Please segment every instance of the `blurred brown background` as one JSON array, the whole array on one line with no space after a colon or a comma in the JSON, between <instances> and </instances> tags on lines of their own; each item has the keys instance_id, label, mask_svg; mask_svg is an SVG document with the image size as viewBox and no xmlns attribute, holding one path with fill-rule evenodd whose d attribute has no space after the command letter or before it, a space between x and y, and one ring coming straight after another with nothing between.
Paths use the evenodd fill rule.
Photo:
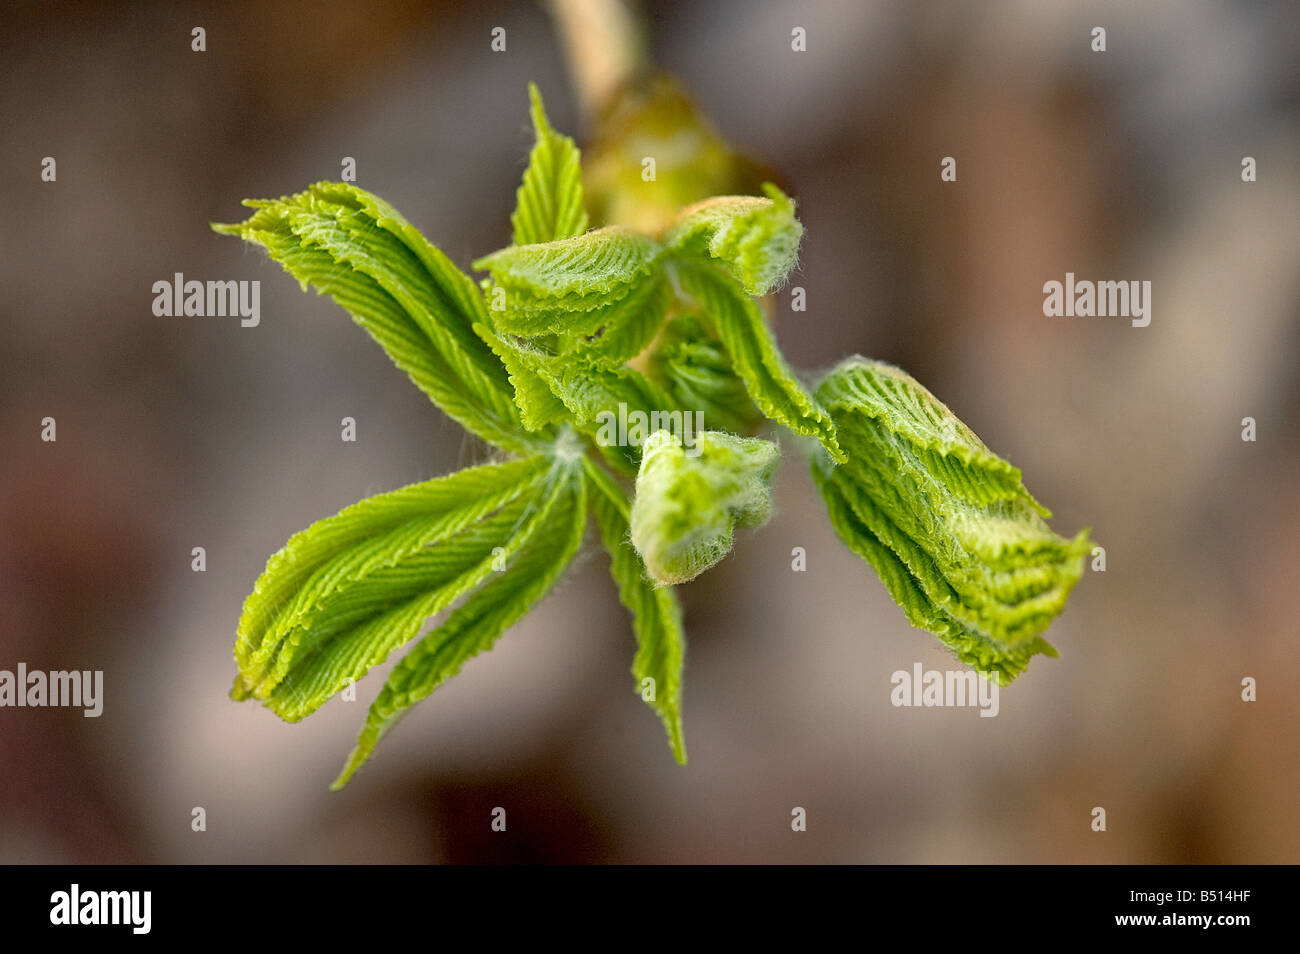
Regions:
<instances>
[{"instance_id":1,"label":"blurred brown background","mask_svg":"<svg viewBox=\"0 0 1300 954\"><path fill-rule=\"evenodd\" d=\"M774 523L740 539L732 558L683 591L690 642L686 679L687 769L673 764L658 722L631 690L632 637L595 544L558 593L405 720L343 794L327 792L388 666L299 726L228 698L237 612L266 558L293 532L359 498L460 467L482 456L330 301L305 294L261 253L209 232L207 222L241 218L240 198L287 194L357 158L358 184L388 199L460 264L508 242L508 216L530 142L525 83L538 81L558 129L587 133L547 10L531 3L17 4L1 34L4 214L0 230L0 668L104 669L104 716L57 709L0 709L0 862L471 861L1300 862L1300 629L1294 609L1300 551L1298 308L1300 304L1300 10L1294 3L776 2L649 3L651 46L732 142L788 179L807 230L801 275L809 311L777 307L777 331L792 361L811 372L856 351L905 366L1025 474L1065 535L1088 525L1107 550L1107 573L1088 573L1049 636L1060 651L1001 693L1001 714L890 706L890 673L951 662L936 639L910 628L872 573L834 538L797 454L787 454ZM188 277L262 280L262 323L153 317L151 284L180 270ZM1152 280L1153 323L1043 317L1041 285L1069 271L1083 278ZM958 182L939 182L940 157L958 158ZM341 416L357 418L358 443L339 442ZM490 809L508 808L508 833L489 832ZM57 157L57 183L39 181L41 157ZM190 572L191 547L207 547L208 572ZM790 572L791 547L807 548L808 572ZM1240 701L1242 677L1258 679L1259 702ZM508 52L490 52L490 29L507 28ZM1090 28L1107 28L1108 52L1091 52ZM808 52L790 52L791 27L807 29ZM807 808L809 831L790 832L792 807ZM207 53L190 52L191 27L207 29ZM58 419L57 444L39 440L44 416ZM1240 180L1244 155L1257 157L1258 182ZM1257 418L1258 442L1240 440L1242 417ZM191 807L207 809L207 832L190 831ZM1096 805L1108 809L1108 832L1088 828Z\"/></svg>"}]
</instances>

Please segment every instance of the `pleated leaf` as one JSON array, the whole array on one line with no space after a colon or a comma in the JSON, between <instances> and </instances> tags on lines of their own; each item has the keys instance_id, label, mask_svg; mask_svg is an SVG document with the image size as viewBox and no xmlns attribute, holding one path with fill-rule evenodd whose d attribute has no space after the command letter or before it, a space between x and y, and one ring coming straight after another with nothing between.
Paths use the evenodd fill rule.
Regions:
<instances>
[{"instance_id":1,"label":"pleated leaf","mask_svg":"<svg viewBox=\"0 0 1300 954\"><path fill-rule=\"evenodd\" d=\"M476 591L441 624L422 638L394 669L371 707L355 748L331 789L341 789L370 756L379 742L410 709L458 671L467 660L491 647L498 636L533 608L549 592L573 558L583 539L586 521L586 484L580 468L571 467L553 472L551 484L538 503L534 517L520 534L507 569Z\"/></svg>"},{"instance_id":2,"label":"pleated leaf","mask_svg":"<svg viewBox=\"0 0 1300 954\"><path fill-rule=\"evenodd\" d=\"M649 377L664 388L676 406L701 411L706 428L736 433L749 432L761 422L762 416L749 397L744 384L737 376L722 343L708 332L704 324L697 316L686 314L670 319L649 354L647 371Z\"/></svg>"},{"instance_id":3,"label":"pleated leaf","mask_svg":"<svg viewBox=\"0 0 1300 954\"><path fill-rule=\"evenodd\" d=\"M720 196L707 199L683 209L664 237L664 245L671 251L710 258L737 280L749 295L765 295L784 282L796 264L803 228L795 216L793 202L773 184L767 183L763 188L769 198L745 196Z\"/></svg>"},{"instance_id":4,"label":"pleated leaf","mask_svg":"<svg viewBox=\"0 0 1300 954\"><path fill-rule=\"evenodd\" d=\"M600 447L617 449L620 469L634 471L641 443L651 434L651 421L660 420L667 426L683 427L682 410L675 408L669 394L633 367L603 361L581 352L552 355L505 336L498 336L482 325L477 329L511 371L525 424L535 427L556 420L556 401L562 406L566 417L580 431L593 438ZM629 422L620 436L619 419Z\"/></svg>"},{"instance_id":5,"label":"pleated leaf","mask_svg":"<svg viewBox=\"0 0 1300 954\"><path fill-rule=\"evenodd\" d=\"M772 513L771 482L780 456L777 446L769 441L708 431L694 436L693 447L669 431L656 431L644 444L630 516L630 537L653 579L664 584L686 583L717 563L731 551L735 527L757 528L767 522Z\"/></svg>"},{"instance_id":6,"label":"pleated leaf","mask_svg":"<svg viewBox=\"0 0 1300 954\"><path fill-rule=\"evenodd\" d=\"M1041 635L1063 608L1080 575L1089 545L1086 529L1070 541L1052 532L1043 518L1050 514L1025 490L1019 470L996 455L942 403L907 374L888 364L855 357L842 362L821 384L817 395L834 416L849 461L835 468L825 459L815 460L812 471L837 532L850 547L875 568L912 623L938 635L962 661L993 674L1005 684L1024 671L1033 655L1056 653Z\"/></svg>"},{"instance_id":7,"label":"pleated leaf","mask_svg":"<svg viewBox=\"0 0 1300 954\"><path fill-rule=\"evenodd\" d=\"M239 671L235 693L238 698L256 697L287 721L296 721L311 713L348 682L357 680L398 646L414 637L427 619L488 578L495 560L510 555L530 524L534 495L549 480L548 459L538 457L472 468L364 500L294 535L271 560L245 604L234 654Z\"/></svg>"},{"instance_id":8,"label":"pleated leaf","mask_svg":"<svg viewBox=\"0 0 1300 954\"><path fill-rule=\"evenodd\" d=\"M336 300L385 350L391 359L448 415L478 436L507 449L523 451L535 446L523 438L505 369L473 331L473 324L488 320L484 304L475 284L384 201L350 184L321 182L300 193L275 200L244 200L256 212L243 223L211 226L216 230L260 245L306 289L309 284Z\"/></svg>"},{"instance_id":9,"label":"pleated leaf","mask_svg":"<svg viewBox=\"0 0 1300 954\"><path fill-rule=\"evenodd\" d=\"M670 283L661 271L657 271L649 278L639 282L617 308L613 309L600 329L592 335L573 339L568 346L568 351L584 357L609 363L622 363L635 357L650 344L669 312L673 301Z\"/></svg>"},{"instance_id":10,"label":"pleated leaf","mask_svg":"<svg viewBox=\"0 0 1300 954\"><path fill-rule=\"evenodd\" d=\"M524 336L537 336L554 333L587 336L635 317L639 304L633 293L659 280L660 247L652 239L626 229L609 226L572 238L535 245L511 246L473 262L474 269L489 271L494 287L488 293L495 301L504 292L503 307L492 312L492 325L497 331Z\"/></svg>"},{"instance_id":11,"label":"pleated leaf","mask_svg":"<svg viewBox=\"0 0 1300 954\"><path fill-rule=\"evenodd\" d=\"M588 218L584 207L580 153L573 140L553 130L546 115L541 95L536 85L529 83L532 122L536 140L517 195L516 209L511 218L514 246L541 243L580 236L586 230Z\"/></svg>"},{"instance_id":12,"label":"pleated leaf","mask_svg":"<svg viewBox=\"0 0 1300 954\"><path fill-rule=\"evenodd\" d=\"M589 460L584 463L589 481L590 504L611 562L611 574L618 588L620 600L632 615L633 630L638 646L632 665L636 691L658 713L664 724L674 756L681 765L687 761L682 721L682 673L685 651L685 636L680 605L671 586L662 586L649 579L643 562L631 543L629 523L630 505L626 495L598 465Z\"/></svg>"},{"instance_id":13,"label":"pleated leaf","mask_svg":"<svg viewBox=\"0 0 1300 954\"><path fill-rule=\"evenodd\" d=\"M542 368L548 362L554 360L555 356L529 344L521 343L508 336L499 336L483 325L478 325L475 330L491 348L507 369L523 426L531 431L537 431L556 421L570 419L570 414L563 401L554 393L550 375L543 373Z\"/></svg>"},{"instance_id":14,"label":"pleated leaf","mask_svg":"<svg viewBox=\"0 0 1300 954\"><path fill-rule=\"evenodd\" d=\"M845 458L837 439L835 424L826 409L797 380L782 356L759 307L730 276L707 264L684 263L679 272L681 287L694 301L726 349L735 371L743 381L752 400L766 416L799 434L816 438L837 463Z\"/></svg>"}]
</instances>

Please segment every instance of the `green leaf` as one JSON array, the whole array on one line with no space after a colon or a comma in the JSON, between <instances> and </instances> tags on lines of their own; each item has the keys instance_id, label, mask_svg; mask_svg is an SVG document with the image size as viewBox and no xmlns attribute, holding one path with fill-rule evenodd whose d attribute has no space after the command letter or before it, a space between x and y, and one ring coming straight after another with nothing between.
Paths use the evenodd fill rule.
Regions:
<instances>
[{"instance_id":1,"label":"green leaf","mask_svg":"<svg viewBox=\"0 0 1300 954\"><path fill-rule=\"evenodd\" d=\"M497 335L484 325L477 325L475 329L507 368L523 426L532 431L540 430L555 421L569 418L568 410L553 390L550 375L544 374L542 369L554 356L530 345Z\"/></svg>"},{"instance_id":2,"label":"green leaf","mask_svg":"<svg viewBox=\"0 0 1300 954\"><path fill-rule=\"evenodd\" d=\"M833 414L850 461L836 468L823 459L814 461L813 474L840 538L875 568L912 623L938 635L962 661L996 675L1004 685L1023 672L1034 654L1056 654L1040 635L1064 607L1070 591L1080 578L1089 543L1086 529L1069 541L1053 533L1042 518L1050 514L1025 490L1018 470L995 454L941 402L904 372L884 363L853 357L840 364L818 388L818 396Z\"/></svg>"},{"instance_id":3,"label":"green leaf","mask_svg":"<svg viewBox=\"0 0 1300 954\"><path fill-rule=\"evenodd\" d=\"M632 665L636 691L662 718L675 759L682 765L687 761L682 721L682 673L685 650L685 637L680 606L672 587L656 585L647 577L643 562L630 541L629 515L630 506L625 494L600 466L588 459L584 464L588 476L591 505L605 546L611 558L611 574L617 585L621 602L632 614L634 632L638 646Z\"/></svg>"},{"instance_id":4,"label":"green leaf","mask_svg":"<svg viewBox=\"0 0 1300 954\"><path fill-rule=\"evenodd\" d=\"M537 363L538 368L570 413L576 426L586 433L594 435L602 446L615 446L616 438L601 436L610 433L619 414L645 413L646 418L645 431L638 436L634 427L629 427L628 444L637 449L648 435L651 421L658 415L667 420L674 410L669 396L634 368L620 365L611 365L579 359L567 359L564 355Z\"/></svg>"},{"instance_id":5,"label":"green leaf","mask_svg":"<svg viewBox=\"0 0 1300 954\"><path fill-rule=\"evenodd\" d=\"M679 272L680 284L707 318L728 352L735 371L744 382L750 396L764 414L798 434L817 438L835 461L844 461L844 453L837 440L835 425L825 408L799 384L783 358L757 304L728 276L714 267L701 263L682 263Z\"/></svg>"},{"instance_id":6,"label":"green leaf","mask_svg":"<svg viewBox=\"0 0 1300 954\"><path fill-rule=\"evenodd\" d=\"M357 680L395 648L416 635L426 619L483 581L492 571L494 560L507 557L529 525L536 491L550 480L547 458L533 458L473 468L364 500L294 535L270 561L244 606L235 650L238 697L255 696L284 719L294 722L311 713L350 680Z\"/></svg>"},{"instance_id":7,"label":"green leaf","mask_svg":"<svg viewBox=\"0 0 1300 954\"><path fill-rule=\"evenodd\" d=\"M263 246L305 289L309 284L329 295L372 335L394 361L445 413L482 438L509 450L528 451L537 446L522 433L505 369L473 331L474 323L487 321L487 312L476 286L388 204L353 185L322 182L309 187L306 191L276 200L244 200L256 212L244 223L211 226L216 230Z\"/></svg>"},{"instance_id":8,"label":"green leaf","mask_svg":"<svg viewBox=\"0 0 1300 954\"><path fill-rule=\"evenodd\" d=\"M525 424L532 427L557 419L556 400L562 407L566 417L580 431L593 438L600 448L618 448L618 452L609 459L624 471L634 472L641 444L656 427L652 422L684 432L683 410L676 408L667 392L633 368L593 358L581 350L554 356L524 343L494 334L483 325L476 328L510 370ZM626 427L627 441L619 441L618 422L621 418L640 425Z\"/></svg>"},{"instance_id":9,"label":"green leaf","mask_svg":"<svg viewBox=\"0 0 1300 954\"><path fill-rule=\"evenodd\" d=\"M331 789L340 790L371 755L379 742L407 711L457 672L468 659L490 648L498 636L524 615L549 592L573 558L583 539L586 522L586 483L579 468L571 466L552 470L553 480L535 516L514 546L514 556L506 571L477 590L439 626L424 637L394 669L371 707L356 746Z\"/></svg>"},{"instance_id":10,"label":"green leaf","mask_svg":"<svg viewBox=\"0 0 1300 954\"><path fill-rule=\"evenodd\" d=\"M656 272L651 278L638 283L618 307L611 311L601 329L591 337L573 339L567 351L582 357L614 364L622 363L636 356L648 346L661 326L673 303L671 287L663 272Z\"/></svg>"},{"instance_id":11,"label":"green leaf","mask_svg":"<svg viewBox=\"0 0 1300 954\"><path fill-rule=\"evenodd\" d=\"M854 356L843 360L819 387L818 394L830 409L882 422L923 459L927 468L934 471L946 484L975 504L1022 499L1044 517L1052 516L1024 488L1021 471L992 452L975 433L927 389L901 369L887 363Z\"/></svg>"},{"instance_id":12,"label":"green leaf","mask_svg":"<svg viewBox=\"0 0 1300 954\"><path fill-rule=\"evenodd\" d=\"M649 354L647 372L649 377L664 388L677 407L699 410L708 429L742 433L750 432L764 419L749 397L744 384L737 376L722 344L710 334L696 315L684 314L674 318L667 323Z\"/></svg>"},{"instance_id":13,"label":"green leaf","mask_svg":"<svg viewBox=\"0 0 1300 954\"><path fill-rule=\"evenodd\" d=\"M538 87L530 82L529 87L532 120L536 138L522 182L518 190L516 211L512 214L513 244L517 246L570 238L583 234L589 221L584 206L579 149L570 138L554 131L550 126Z\"/></svg>"},{"instance_id":14,"label":"green leaf","mask_svg":"<svg viewBox=\"0 0 1300 954\"><path fill-rule=\"evenodd\" d=\"M497 331L526 336L551 334L590 335L633 318L640 304L633 292L659 280L660 246L648 237L622 228L606 227L572 238L540 244L508 247L474 262L473 268L490 272L496 287L491 296L504 291L504 307L493 310L493 326Z\"/></svg>"},{"instance_id":15,"label":"green leaf","mask_svg":"<svg viewBox=\"0 0 1300 954\"><path fill-rule=\"evenodd\" d=\"M772 513L771 482L780 456L777 446L772 442L708 431L696 435L691 447L669 431L657 431L645 442L630 515L631 539L653 578L661 583L685 583L717 563L731 550L735 526L754 528L764 525Z\"/></svg>"},{"instance_id":16,"label":"green leaf","mask_svg":"<svg viewBox=\"0 0 1300 954\"><path fill-rule=\"evenodd\" d=\"M773 184L767 182L763 187L769 198L742 196L720 196L707 199L683 209L664 237L664 246L672 251L713 259L741 284L749 295L765 295L784 282L796 263L803 227L795 216L793 202Z\"/></svg>"}]
</instances>

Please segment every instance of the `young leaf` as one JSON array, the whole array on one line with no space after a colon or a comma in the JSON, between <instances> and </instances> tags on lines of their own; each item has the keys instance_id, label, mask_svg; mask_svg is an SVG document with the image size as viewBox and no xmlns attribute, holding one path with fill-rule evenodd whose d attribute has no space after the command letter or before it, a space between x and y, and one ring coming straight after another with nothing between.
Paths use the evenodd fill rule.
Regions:
<instances>
[{"instance_id":1,"label":"young leaf","mask_svg":"<svg viewBox=\"0 0 1300 954\"><path fill-rule=\"evenodd\" d=\"M1086 529L1070 541L1053 533L1042 518L1047 513L1024 488L1017 469L991 452L951 411L907 374L889 365L854 357L840 364L818 388L818 396L833 414L850 461L834 469L824 460L814 462L813 474L840 537L876 569L913 624L936 633L964 662L997 674L1004 684L1024 670L1035 653L1056 654L1040 635L1063 608L1081 573L1088 542Z\"/></svg>"},{"instance_id":2,"label":"young leaf","mask_svg":"<svg viewBox=\"0 0 1300 954\"><path fill-rule=\"evenodd\" d=\"M607 226L573 238L536 245L511 246L473 262L473 268L490 272L497 290L504 292L504 308L493 312L493 326L497 331L529 337L550 334L589 335L635 316L627 307L635 289L658 280L660 248L652 239L625 229Z\"/></svg>"},{"instance_id":3,"label":"young leaf","mask_svg":"<svg viewBox=\"0 0 1300 954\"><path fill-rule=\"evenodd\" d=\"M594 336L574 339L568 349L568 353L612 364L618 364L632 359L648 346L661 326L673 302L670 284L661 271L649 279L639 282L619 306L611 311L601 329Z\"/></svg>"},{"instance_id":4,"label":"young leaf","mask_svg":"<svg viewBox=\"0 0 1300 954\"><path fill-rule=\"evenodd\" d=\"M341 789L370 756L379 742L410 708L433 692L442 682L456 674L468 659L490 648L498 636L546 595L565 570L581 544L586 524L586 483L579 468L558 468L537 520L531 522L526 535L515 545L515 556L505 572L476 591L439 626L423 638L394 669L371 707L356 746L331 789Z\"/></svg>"},{"instance_id":5,"label":"young leaf","mask_svg":"<svg viewBox=\"0 0 1300 954\"><path fill-rule=\"evenodd\" d=\"M244 200L256 212L244 223L211 226L216 231L259 244L305 288L310 284L329 295L372 335L388 354L442 410L472 432L503 448L526 452L538 446L522 434L505 369L472 330L473 323L487 321L487 312L475 285L388 204L353 185L322 182L301 193L276 200Z\"/></svg>"},{"instance_id":6,"label":"young leaf","mask_svg":"<svg viewBox=\"0 0 1300 954\"><path fill-rule=\"evenodd\" d=\"M844 543L856 554L875 569L893 600L901 607L910 623L939 637L959 660L981 671L998 673L998 681L1005 684L1025 669L1031 657L1038 653L1055 657L1056 651L1041 637L1011 650L996 647L980 632L969 629L930 599L917 576L898 554L876 536L857 516L840 491L844 478L832 477L822 470L814 470L814 476L826 506L831 524ZM932 562L917 557L919 569L934 576Z\"/></svg>"},{"instance_id":7,"label":"young leaf","mask_svg":"<svg viewBox=\"0 0 1300 954\"><path fill-rule=\"evenodd\" d=\"M568 409L553 391L549 375L542 374L542 368L547 361L554 360L554 356L538 348L516 342L513 338L498 336L485 325L478 325L474 328L507 368L523 426L531 431L537 431L551 423L569 418Z\"/></svg>"},{"instance_id":8,"label":"young leaf","mask_svg":"<svg viewBox=\"0 0 1300 954\"><path fill-rule=\"evenodd\" d=\"M252 593L246 599L238 628L237 658L250 654L261 645L265 633L281 609L316 570L333 557L362 541L390 530L406 522L434 513L450 511L465 499L488 499L499 493L509 494L542 471L547 461L541 456L476 467L448 476L411 485L360 501L292 536L282 549L270 558Z\"/></svg>"},{"instance_id":9,"label":"young leaf","mask_svg":"<svg viewBox=\"0 0 1300 954\"><path fill-rule=\"evenodd\" d=\"M674 406L700 410L707 428L735 433L751 432L763 418L747 394L744 383L738 378L721 343L709 333L696 315L684 314L669 320L649 354L647 372L651 379L662 386L673 400Z\"/></svg>"},{"instance_id":10,"label":"young leaf","mask_svg":"<svg viewBox=\"0 0 1300 954\"><path fill-rule=\"evenodd\" d=\"M587 226L587 214L584 207L579 150L571 139L553 130L546 115L540 92L535 84L529 83L531 116L536 138L522 182L518 190L516 211L512 214L513 244L517 246L571 238L582 234Z\"/></svg>"},{"instance_id":11,"label":"young leaf","mask_svg":"<svg viewBox=\"0 0 1300 954\"><path fill-rule=\"evenodd\" d=\"M820 385L818 395L829 408L887 423L886 427L913 448L953 491L976 503L1022 499L1045 518L1052 515L1025 490L1020 470L993 453L974 432L930 392L907 373L887 363L854 356L843 361Z\"/></svg>"},{"instance_id":12,"label":"young leaf","mask_svg":"<svg viewBox=\"0 0 1300 954\"><path fill-rule=\"evenodd\" d=\"M311 622L314 627L297 647L294 660L266 700L266 705L287 721L297 721L312 712L350 682L359 681L371 667L383 661L393 649L415 638L427 620L485 581L505 561L509 561L519 540L526 539L539 515L534 502L517 497L499 511L425 552L412 554L397 565L380 570L321 601Z\"/></svg>"},{"instance_id":13,"label":"young leaf","mask_svg":"<svg viewBox=\"0 0 1300 954\"><path fill-rule=\"evenodd\" d=\"M487 578L495 560L508 554L530 517L535 491L549 479L545 457L474 468L367 499L295 535L271 560L246 603L236 646L240 697L255 696L284 719L294 722L311 713L349 680L357 680L396 647L416 635L426 619Z\"/></svg>"},{"instance_id":14,"label":"young leaf","mask_svg":"<svg viewBox=\"0 0 1300 954\"><path fill-rule=\"evenodd\" d=\"M707 199L684 209L664 237L664 246L671 251L713 259L744 287L747 294L761 296L783 283L796 263L803 227L795 216L793 202L773 184L765 183L764 190L769 197L721 196Z\"/></svg>"},{"instance_id":15,"label":"young leaf","mask_svg":"<svg viewBox=\"0 0 1300 954\"><path fill-rule=\"evenodd\" d=\"M653 578L661 583L685 583L720 561L731 550L735 526L755 528L764 524L771 516L771 481L780 455L773 442L707 431L695 436L694 446L686 447L681 438L666 431L657 431L645 442L630 515L631 539Z\"/></svg>"},{"instance_id":16,"label":"young leaf","mask_svg":"<svg viewBox=\"0 0 1300 954\"><path fill-rule=\"evenodd\" d=\"M630 541L630 506L626 496L605 471L589 459L584 464L589 483L589 497L603 541L611 560L611 574L617 584L621 602L632 614L634 632L638 646L632 665L636 691L662 718L675 759L682 765L687 761L682 722L682 672L685 650L685 637L680 606L671 586L658 586L648 579L642 560Z\"/></svg>"},{"instance_id":17,"label":"young leaf","mask_svg":"<svg viewBox=\"0 0 1300 954\"><path fill-rule=\"evenodd\" d=\"M817 438L835 461L843 461L845 457L836 437L836 426L824 407L799 384L785 362L757 304L726 274L707 264L682 262L679 271L680 282L684 291L694 299L726 348L736 373L740 376L755 404L770 418L797 433Z\"/></svg>"},{"instance_id":18,"label":"young leaf","mask_svg":"<svg viewBox=\"0 0 1300 954\"><path fill-rule=\"evenodd\" d=\"M601 448L621 448L622 453L610 461L623 470L634 472L641 442L650 434L652 420L671 422L675 414L680 425L682 411L674 408L670 396L634 368L592 358L587 352L575 351L554 356L495 334L480 325L477 330L506 364L516 385L516 397L528 426L556 420L552 400L559 401L577 430L593 437ZM639 412L645 420L638 435L631 426L625 447L612 432L621 413L625 419L634 412ZM544 384L550 396L543 396L539 391Z\"/></svg>"}]
</instances>

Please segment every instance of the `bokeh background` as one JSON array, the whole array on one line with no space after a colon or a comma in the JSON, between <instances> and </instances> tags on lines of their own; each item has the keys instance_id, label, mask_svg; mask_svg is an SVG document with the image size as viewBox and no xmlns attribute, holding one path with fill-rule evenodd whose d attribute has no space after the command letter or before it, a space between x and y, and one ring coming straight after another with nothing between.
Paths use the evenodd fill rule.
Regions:
<instances>
[{"instance_id":1,"label":"bokeh background","mask_svg":"<svg viewBox=\"0 0 1300 954\"><path fill-rule=\"evenodd\" d=\"M241 197L287 194L357 158L358 184L387 198L460 264L502 245L529 144L525 83L539 82L557 128L590 134L552 18L535 3L258 3L11 4L0 40L0 189L0 668L104 669L105 711L0 709L0 862L1300 862L1300 629L1294 609L1300 562L1300 321L1300 9L1293 2L656 2L643 5L653 59L680 79L730 142L780 172L808 229L800 275L808 312L776 302L776 330L793 363L812 373L855 351L906 367L1016 465L1067 536L1086 525L1107 549L1107 572L1088 572L1049 635L1060 651L1001 693L1001 714L890 706L891 672L950 665L938 640L910 628L875 576L834 538L798 455L789 452L778 487L779 516L681 594L687 612L686 769L672 762L658 722L631 689L632 637L595 541L558 593L411 714L343 794L327 792L388 666L298 726L228 698L237 612L266 559L291 533L357 499L484 459L330 301L305 294L262 254L206 228L242 216ZM151 284L180 270L188 277L262 280L262 323L154 317ZM1152 323L1043 317L1042 284L1064 276L1153 281ZM940 183L940 157L958 158L958 182ZM508 833L489 831L490 809L508 808ZM807 548L808 572L790 572L791 547ZM342 416L358 420L357 443L339 441ZM207 29L207 53L190 52L191 27ZM491 27L507 28L507 53L490 51ZM191 547L207 548L207 573L190 571ZM1240 701L1242 677L1258 679L1258 702ZM808 52L790 51L791 27L807 29ZM57 183L39 181L45 155L57 157ZM790 831L792 807L807 809L808 832ZM1108 831L1090 831L1092 807L1107 808ZM1108 29L1108 52L1089 49L1095 25ZM57 418L57 443L39 440L44 416ZM1258 182L1240 181L1245 155L1257 157ZM1244 416L1257 419L1258 442L1240 440ZM191 831L192 807L206 808L207 831Z\"/></svg>"}]
</instances>

